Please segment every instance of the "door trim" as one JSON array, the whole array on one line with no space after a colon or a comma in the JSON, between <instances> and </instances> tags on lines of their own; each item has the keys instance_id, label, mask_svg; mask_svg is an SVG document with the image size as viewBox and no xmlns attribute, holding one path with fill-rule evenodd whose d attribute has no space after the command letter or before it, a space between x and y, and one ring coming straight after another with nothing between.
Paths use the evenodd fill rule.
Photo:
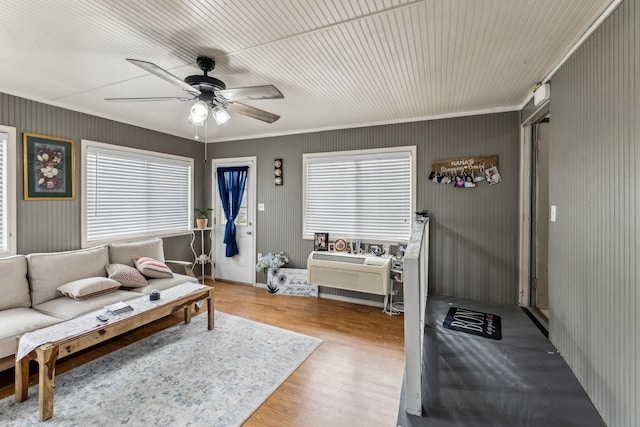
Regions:
<instances>
[{"instance_id":1,"label":"door trim","mask_svg":"<svg viewBox=\"0 0 640 427\"><path fill-rule=\"evenodd\" d=\"M530 282L531 260L531 201L532 175L534 172L531 167L532 153L532 125L550 113L549 100L536 109L529 117L522 121L520 133L520 172L519 185L520 189L519 226L519 240L520 244L519 251L519 300L518 302L521 307L531 307L531 301Z\"/></svg>"},{"instance_id":2,"label":"door trim","mask_svg":"<svg viewBox=\"0 0 640 427\"><path fill-rule=\"evenodd\" d=\"M251 259L255 262L256 258L257 242L256 243L257 236L256 231L257 227L256 222L257 178L257 156L243 157L230 158L212 159L211 179L212 189L210 196L214 206L216 201L217 181L217 176L216 171L218 166L244 166L248 164L250 168L253 168L250 178L249 186L253 189L251 196L252 200L251 207L251 211L248 216L252 219L252 231L253 235L252 242L252 255ZM252 266L252 286L256 286L256 271ZM211 224L213 228L215 234L215 224Z\"/></svg>"},{"instance_id":3,"label":"door trim","mask_svg":"<svg viewBox=\"0 0 640 427\"><path fill-rule=\"evenodd\" d=\"M531 234L530 230L531 222L531 146L531 124L526 124L521 127L520 144L521 149L520 164L520 203L519 212L520 216L519 227L520 240L519 257L519 305L523 307L530 307L530 276Z\"/></svg>"}]
</instances>

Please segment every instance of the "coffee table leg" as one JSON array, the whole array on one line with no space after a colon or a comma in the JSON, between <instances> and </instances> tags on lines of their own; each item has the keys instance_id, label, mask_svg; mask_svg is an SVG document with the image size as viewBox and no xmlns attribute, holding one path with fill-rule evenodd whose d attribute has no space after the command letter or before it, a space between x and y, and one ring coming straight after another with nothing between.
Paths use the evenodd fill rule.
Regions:
<instances>
[{"instance_id":1,"label":"coffee table leg","mask_svg":"<svg viewBox=\"0 0 640 427\"><path fill-rule=\"evenodd\" d=\"M184 309L184 322L185 324L189 324L191 321L192 316L191 313L191 305L187 305Z\"/></svg>"},{"instance_id":2,"label":"coffee table leg","mask_svg":"<svg viewBox=\"0 0 640 427\"><path fill-rule=\"evenodd\" d=\"M41 420L46 420L53 417L54 389L55 367L59 348L56 346L48 346L46 347L40 347L36 349L37 360L39 367L39 402L40 416Z\"/></svg>"},{"instance_id":3,"label":"coffee table leg","mask_svg":"<svg viewBox=\"0 0 640 427\"><path fill-rule=\"evenodd\" d=\"M16 402L22 402L28 399L28 392L29 370L29 358L30 357L26 356L20 360L16 362L15 367L15 398Z\"/></svg>"},{"instance_id":4,"label":"coffee table leg","mask_svg":"<svg viewBox=\"0 0 640 427\"><path fill-rule=\"evenodd\" d=\"M214 328L214 289L209 290L209 295L207 299L208 319L208 329L211 330Z\"/></svg>"}]
</instances>

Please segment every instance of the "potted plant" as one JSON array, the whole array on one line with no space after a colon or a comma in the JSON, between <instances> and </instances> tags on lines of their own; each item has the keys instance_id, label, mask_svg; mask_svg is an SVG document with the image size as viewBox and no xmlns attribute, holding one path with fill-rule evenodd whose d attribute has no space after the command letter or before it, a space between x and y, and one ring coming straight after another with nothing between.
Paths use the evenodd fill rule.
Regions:
<instances>
[{"instance_id":1,"label":"potted plant","mask_svg":"<svg viewBox=\"0 0 640 427\"><path fill-rule=\"evenodd\" d=\"M205 209L198 208L193 209L198 213L198 217L196 219L197 226L199 229L203 229L207 227L208 221L208 214L214 210L211 208L203 208Z\"/></svg>"}]
</instances>

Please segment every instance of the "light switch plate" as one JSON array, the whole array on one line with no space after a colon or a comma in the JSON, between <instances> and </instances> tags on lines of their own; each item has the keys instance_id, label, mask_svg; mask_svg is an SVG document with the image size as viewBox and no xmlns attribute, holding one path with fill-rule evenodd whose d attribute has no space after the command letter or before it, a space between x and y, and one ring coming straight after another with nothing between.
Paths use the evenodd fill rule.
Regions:
<instances>
[{"instance_id":1,"label":"light switch plate","mask_svg":"<svg viewBox=\"0 0 640 427\"><path fill-rule=\"evenodd\" d=\"M550 208L550 221L552 222L556 222L556 216L557 210L556 205L551 205Z\"/></svg>"},{"instance_id":2,"label":"light switch plate","mask_svg":"<svg viewBox=\"0 0 640 427\"><path fill-rule=\"evenodd\" d=\"M258 203L258 211L263 211L265 210L265 206L264 203Z\"/></svg>"}]
</instances>

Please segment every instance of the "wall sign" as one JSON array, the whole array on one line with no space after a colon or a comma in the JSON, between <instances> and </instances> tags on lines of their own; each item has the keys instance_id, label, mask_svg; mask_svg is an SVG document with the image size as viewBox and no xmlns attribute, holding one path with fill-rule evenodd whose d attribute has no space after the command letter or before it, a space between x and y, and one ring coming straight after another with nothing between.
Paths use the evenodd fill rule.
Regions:
<instances>
[{"instance_id":1,"label":"wall sign","mask_svg":"<svg viewBox=\"0 0 640 427\"><path fill-rule=\"evenodd\" d=\"M452 183L455 187L466 188L475 187L477 183L486 180L489 186L501 182L501 177L498 171L498 155L487 156L467 157L453 159L432 161L432 171L428 179L436 183L445 184Z\"/></svg>"}]
</instances>

